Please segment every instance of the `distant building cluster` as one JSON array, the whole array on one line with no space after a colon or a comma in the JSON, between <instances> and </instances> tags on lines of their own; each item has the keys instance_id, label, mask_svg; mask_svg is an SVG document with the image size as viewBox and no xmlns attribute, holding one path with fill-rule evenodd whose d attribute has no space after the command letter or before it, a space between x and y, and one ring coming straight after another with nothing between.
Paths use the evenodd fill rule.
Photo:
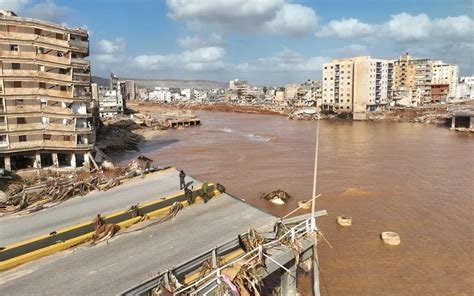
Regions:
<instances>
[{"instance_id":1,"label":"distant building cluster","mask_svg":"<svg viewBox=\"0 0 474 296\"><path fill-rule=\"evenodd\" d=\"M98 102L99 109L99 113L100 117L108 117L123 113L126 107L126 100L135 100L137 97L137 90L136 86L135 81L131 80L120 80L115 74L111 73L110 78L110 84L108 87L100 86L96 83L91 83L93 99Z\"/></svg>"},{"instance_id":2,"label":"distant building cluster","mask_svg":"<svg viewBox=\"0 0 474 296\"><path fill-rule=\"evenodd\" d=\"M370 112L385 110L392 107L414 107L429 104L436 104L474 99L474 77L459 77L459 66L434 60L427 59L413 58L408 54L404 54L397 60L389 60L377 59L365 56L337 59L323 65L322 74L322 81L310 79L302 83L279 86L251 86L248 81L236 79L229 81L228 88L205 90L158 87L151 90L145 89L137 89L137 99L166 103L189 104L228 104L242 106L255 106L275 110L284 110L288 111L307 108L312 108L324 113L330 113L346 115L356 120L364 120Z\"/></svg>"}]
</instances>

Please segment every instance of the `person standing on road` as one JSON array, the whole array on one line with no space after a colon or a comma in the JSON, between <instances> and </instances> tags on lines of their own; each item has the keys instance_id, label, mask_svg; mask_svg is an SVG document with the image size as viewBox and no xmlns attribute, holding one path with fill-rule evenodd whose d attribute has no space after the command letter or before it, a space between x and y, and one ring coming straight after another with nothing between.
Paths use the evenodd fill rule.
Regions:
<instances>
[{"instance_id":1,"label":"person standing on road","mask_svg":"<svg viewBox=\"0 0 474 296\"><path fill-rule=\"evenodd\" d=\"M179 175L180 181L180 190L183 190L181 189L185 188L185 178L186 176L183 170L181 170Z\"/></svg>"},{"instance_id":2,"label":"person standing on road","mask_svg":"<svg viewBox=\"0 0 474 296\"><path fill-rule=\"evenodd\" d=\"M204 200L205 203L207 203L207 201L208 201L210 197L209 194L208 182L207 181L203 181L205 182L203 183L201 188L202 196Z\"/></svg>"}]
</instances>

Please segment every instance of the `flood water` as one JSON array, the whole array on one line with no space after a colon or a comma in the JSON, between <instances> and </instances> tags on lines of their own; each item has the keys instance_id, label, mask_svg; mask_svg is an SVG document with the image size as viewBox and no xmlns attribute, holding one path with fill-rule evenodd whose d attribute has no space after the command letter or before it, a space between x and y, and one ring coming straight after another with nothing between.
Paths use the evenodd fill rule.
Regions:
<instances>
[{"instance_id":1,"label":"flood water","mask_svg":"<svg viewBox=\"0 0 474 296\"><path fill-rule=\"evenodd\" d=\"M317 201L317 209L327 209L329 215L318 219L318 225L333 247L321 242L318 246L322 278L321 289L323 295L474 295L474 136L455 132L430 125L399 123L367 122L340 122L322 121L320 128L319 163L317 192L323 194ZM202 126L183 130L170 130L145 144L141 151L161 165L172 165L201 180L217 181L226 186L228 192L281 216L296 208L298 200L310 198L312 188L316 122L291 121L279 116L201 112ZM273 205L259 198L261 192L267 192L282 188L294 196L289 204L282 206ZM397 247L386 247L379 238L381 231L395 231L400 235L402 243ZM348 215L353 217L353 227L343 228L335 224L338 215Z\"/></svg>"}]
</instances>

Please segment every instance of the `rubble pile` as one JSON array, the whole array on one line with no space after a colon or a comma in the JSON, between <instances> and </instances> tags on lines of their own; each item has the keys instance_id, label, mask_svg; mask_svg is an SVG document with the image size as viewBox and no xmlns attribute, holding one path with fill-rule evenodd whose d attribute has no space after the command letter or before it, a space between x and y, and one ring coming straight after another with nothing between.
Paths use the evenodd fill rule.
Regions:
<instances>
[{"instance_id":1,"label":"rubble pile","mask_svg":"<svg viewBox=\"0 0 474 296\"><path fill-rule=\"evenodd\" d=\"M266 200L278 205L282 205L285 204L288 199L292 197L286 192L283 190L279 189L268 193L263 193L261 194L261 198L266 199Z\"/></svg>"},{"instance_id":2,"label":"rubble pile","mask_svg":"<svg viewBox=\"0 0 474 296\"><path fill-rule=\"evenodd\" d=\"M5 214L16 213L22 211L29 213L57 205L64 201L77 196L83 196L94 190L105 191L121 184L123 180L158 170L151 165L152 160L142 156L125 166L115 166L111 170L95 169L91 172L77 171L75 173L61 176L57 172L53 173L51 171L48 176L42 176L34 180L30 180L21 182L17 181L12 181L4 187L4 193L0 201L0 213Z\"/></svg>"},{"instance_id":3,"label":"rubble pile","mask_svg":"<svg viewBox=\"0 0 474 296\"><path fill-rule=\"evenodd\" d=\"M304 109L302 110L297 110L293 111L288 114L288 119L295 120L318 120L320 117L320 115L316 110L312 109Z\"/></svg>"},{"instance_id":4,"label":"rubble pile","mask_svg":"<svg viewBox=\"0 0 474 296\"><path fill-rule=\"evenodd\" d=\"M152 116L141 113L136 113L129 116L116 116L111 118L103 119L101 127L99 129L97 138L96 147L105 152L106 154L111 155L123 154L125 152L138 151L141 143L145 141L145 138L140 133L146 130L163 130L168 128L168 124L164 121L156 118Z\"/></svg>"}]
</instances>

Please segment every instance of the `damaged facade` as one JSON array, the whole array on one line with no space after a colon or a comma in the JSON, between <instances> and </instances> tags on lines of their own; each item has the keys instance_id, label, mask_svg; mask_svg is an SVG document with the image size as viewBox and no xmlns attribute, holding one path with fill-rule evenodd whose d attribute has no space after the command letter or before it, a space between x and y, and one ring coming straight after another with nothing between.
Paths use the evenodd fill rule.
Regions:
<instances>
[{"instance_id":1,"label":"damaged facade","mask_svg":"<svg viewBox=\"0 0 474 296\"><path fill-rule=\"evenodd\" d=\"M0 167L9 170L48 167L77 167L88 161L95 139L95 123L92 114L95 106L91 96L90 73L90 62L85 59L89 54L88 31L81 29L70 29L53 23L17 16L12 12L0 11L0 124Z\"/></svg>"},{"instance_id":2,"label":"damaged facade","mask_svg":"<svg viewBox=\"0 0 474 296\"><path fill-rule=\"evenodd\" d=\"M353 58L339 59L334 60L330 63L324 64L323 73L323 101L321 107L323 111L330 111L342 113L352 113L354 120L365 120L368 112L372 112L385 109L392 97L393 62L388 60L374 59L368 56L362 56Z\"/></svg>"}]
</instances>

